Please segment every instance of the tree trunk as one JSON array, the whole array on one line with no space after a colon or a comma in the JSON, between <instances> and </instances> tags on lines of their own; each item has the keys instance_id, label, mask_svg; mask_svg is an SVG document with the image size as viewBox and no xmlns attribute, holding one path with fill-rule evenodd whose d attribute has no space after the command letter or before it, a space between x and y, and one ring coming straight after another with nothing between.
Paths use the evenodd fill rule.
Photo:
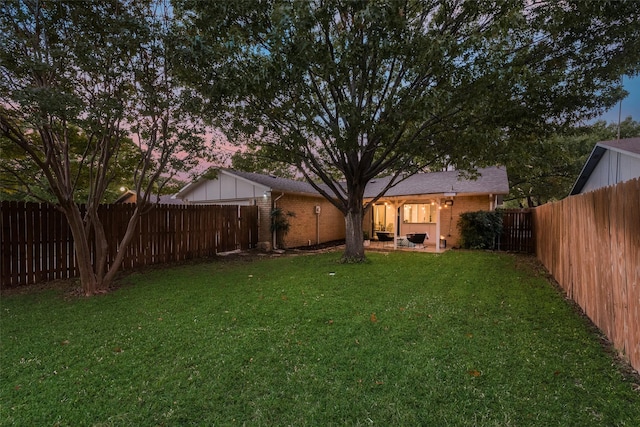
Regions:
<instances>
[{"instance_id":1,"label":"tree trunk","mask_svg":"<svg viewBox=\"0 0 640 427\"><path fill-rule=\"evenodd\" d=\"M91 257L91 253L88 236L85 229L79 207L74 203L61 207L66 217L73 237L75 252L75 256L79 272L82 289L85 296L90 296L95 294L98 289L98 282L95 273Z\"/></svg>"},{"instance_id":2,"label":"tree trunk","mask_svg":"<svg viewBox=\"0 0 640 427\"><path fill-rule=\"evenodd\" d=\"M140 204L135 208L134 212L130 218L124 235L120 241L115 258L104 275L101 279L101 286L108 287L114 279L117 272L118 272L126 254L127 249L135 234L135 232L140 216ZM106 245L106 236L103 229L102 235L104 236ZM102 222L99 226L103 227Z\"/></svg>"},{"instance_id":3,"label":"tree trunk","mask_svg":"<svg viewBox=\"0 0 640 427\"><path fill-rule=\"evenodd\" d=\"M345 239L345 251L342 257L342 261L348 263L363 262L365 259L365 254L364 250L362 225L363 217L363 209L361 201L360 203L353 203L349 210L345 216L345 230L346 234Z\"/></svg>"},{"instance_id":4,"label":"tree trunk","mask_svg":"<svg viewBox=\"0 0 640 427\"><path fill-rule=\"evenodd\" d=\"M77 262L82 289L85 296L91 296L109 287L120 267L126 254L126 250L133 237L136 226L140 216L140 211L139 207L135 209L134 213L130 219L125 234L119 243L118 251L111 264L107 269L108 243L101 220L96 220L98 211L94 212L95 218L90 215L87 221L94 221L86 228L78 207L75 203L62 207L64 213L67 218L70 227L74 242L76 262ZM93 257L89 241L89 235L87 230L94 230L96 250Z\"/></svg>"}]
</instances>

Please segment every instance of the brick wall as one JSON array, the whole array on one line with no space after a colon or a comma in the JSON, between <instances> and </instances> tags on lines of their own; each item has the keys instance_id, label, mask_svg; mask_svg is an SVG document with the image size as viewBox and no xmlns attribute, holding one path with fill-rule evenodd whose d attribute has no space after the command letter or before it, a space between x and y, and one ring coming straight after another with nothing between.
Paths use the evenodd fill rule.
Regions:
<instances>
[{"instance_id":1,"label":"brick wall","mask_svg":"<svg viewBox=\"0 0 640 427\"><path fill-rule=\"evenodd\" d=\"M295 217L289 218L290 228L289 232L285 237L285 247L295 247L311 245L345 238L345 222L344 215L327 200L322 198L298 195L287 194L277 201L277 207L282 208L285 212L290 211L295 213ZM321 212L318 216L315 212L315 206L320 206Z\"/></svg>"},{"instance_id":2,"label":"brick wall","mask_svg":"<svg viewBox=\"0 0 640 427\"><path fill-rule=\"evenodd\" d=\"M451 247L455 247L459 246L459 232L457 225L461 213L482 210L486 211L490 210L490 199L488 195L483 195L479 196L462 196L454 198L454 205L450 207L443 207L440 212L441 226L441 233L447 241L447 246Z\"/></svg>"},{"instance_id":3,"label":"brick wall","mask_svg":"<svg viewBox=\"0 0 640 427\"><path fill-rule=\"evenodd\" d=\"M258 207L258 242L269 242L269 244L272 244L272 240L270 228L271 197L263 197L255 199L255 202Z\"/></svg>"}]
</instances>

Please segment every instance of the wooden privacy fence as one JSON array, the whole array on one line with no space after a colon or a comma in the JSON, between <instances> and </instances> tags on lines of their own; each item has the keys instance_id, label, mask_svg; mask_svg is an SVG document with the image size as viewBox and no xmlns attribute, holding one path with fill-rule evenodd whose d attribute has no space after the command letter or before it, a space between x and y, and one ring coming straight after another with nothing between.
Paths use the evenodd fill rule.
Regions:
<instances>
[{"instance_id":1,"label":"wooden privacy fence","mask_svg":"<svg viewBox=\"0 0 640 427\"><path fill-rule=\"evenodd\" d=\"M522 210L516 209L511 210L506 210L502 211L503 225L503 230L499 240L498 248L503 251L535 253L535 234L533 228L533 223L531 210L527 209Z\"/></svg>"},{"instance_id":2,"label":"wooden privacy fence","mask_svg":"<svg viewBox=\"0 0 640 427\"><path fill-rule=\"evenodd\" d=\"M590 192L570 197L561 201L540 206L534 210L534 218L537 248L536 255L566 292L607 336L621 353L628 358L633 367L640 372L640 178Z\"/></svg>"},{"instance_id":3,"label":"wooden privacy fence","mask_svg":"<svg viewBox=\"0 0 640 427\"><path fill-rule=\"evenodd\" d=\"M208 256L232 250L254 248L257 243L258 210L256 206L178 205L157 205L140 217L134 237L128 247L122 265L123 269ZM0 275L2 287L11 287L57 279L76 277L78 272L75 260L73 239L64 215L52 205L20 202L1 202L0 246L1 250ZM109 245L108 264L112 262L118 250L118 244L125 232L129 220L135 208L133 204L100 205L99 214L104 226Z\"/></svg>"}]
</instances>

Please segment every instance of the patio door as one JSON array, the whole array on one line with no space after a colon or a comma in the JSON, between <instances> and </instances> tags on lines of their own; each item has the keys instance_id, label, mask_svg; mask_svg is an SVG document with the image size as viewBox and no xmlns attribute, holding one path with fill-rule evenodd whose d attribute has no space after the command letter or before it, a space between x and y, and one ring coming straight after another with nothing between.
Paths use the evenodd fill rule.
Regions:
<instances>
[{"instance_id":1,"label":"patio door","mask_svg":"<svg viewBox=\"0 0 640 427\"><path fill-rule=\"evenodd\" d=\"M374 231L393 231L393 222L394 214L393 209L390 205L386 204L375 204L373 207L373 219Z\"/></svg>"}]
</instances>

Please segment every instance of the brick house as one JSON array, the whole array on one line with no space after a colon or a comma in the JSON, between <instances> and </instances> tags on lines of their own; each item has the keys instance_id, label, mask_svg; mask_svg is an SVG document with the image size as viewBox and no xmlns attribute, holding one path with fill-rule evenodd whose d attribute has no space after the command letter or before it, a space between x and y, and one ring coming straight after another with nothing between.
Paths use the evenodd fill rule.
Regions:
<instances>
[{"instance_id":1,"label":"brick house","mask_svg":"<svg viewBox=\"0 0 640 427\"><path fill-rule=\"evenodd\" d=\"M345 238L345 223L343 214L322 196L308 183L267 175L224 169L219 169L215 178L201 178L187 185L172 197L179 199L188 204L257 205L259 210L258 246L267 249L271 247L294 247L307 246ZM271 231L271 211L277 207L286 213L291 212L296 216L286 217L291 227L283 242L276 242L276 238Z\"/></svg>"},{"instance_id":2,"label":"brick house","mask_svg":"<svg viewBox=\"0 0 640 427\"><path fill-rule=\"evenodd\" d=\"M403 243L402 236L412 233L427 233L429 237L425 244L433 246L438 250L445 246L454 247L459 246L459 235L457 224L461 213L473 211L491 211L501 204L504 195L508 194L509 188L506 169L501 167L478 168L479 177L475 180L461 177L457 171L450 171L416 174L399 183L388 191L365 214L363 229L370 232L370 236L375 236L377 231L385 231L401 238L394 240L394 246ZM373 199L388 182L388 177L371 180L365 189L365 202ZM442 242L438 246L438 236Z\"/></svg>"},{"instance_id":3,"label":"brick house","mask_svg":"<svg viewBox=\"0 0 640 427\"><path fill-rule=\"evenodd\" d=\"M266 175L223 169L219 169L215 177L201 178L189 184L173 196L188 204L216 204L255 205L259 207L259 222L258 239L260 247L301 247L345 238L345 222L343 214L308 183ZM425 243L440 249L440 245L436 245L438 235L442 240L442 245L457 246L459 238L457 227L458 218L462 212L495 209L502 201L502 196L509 193L506 169L498 167L479 169L479 176L476 180L460 178L457 171L427 173L414 175L394 186L365 213L363 227L375 240L377 231L386 231L394 236L393 245L402 244L402 236L411 233L428 233L429 238ZM276 242L270 227L270 213L275 207L291 213L296 215L289 218L290 229L283 242ZM389 177L371 180L365 191L365 202L373 199L385 187Z\"/></svg>"}]
</instances>

